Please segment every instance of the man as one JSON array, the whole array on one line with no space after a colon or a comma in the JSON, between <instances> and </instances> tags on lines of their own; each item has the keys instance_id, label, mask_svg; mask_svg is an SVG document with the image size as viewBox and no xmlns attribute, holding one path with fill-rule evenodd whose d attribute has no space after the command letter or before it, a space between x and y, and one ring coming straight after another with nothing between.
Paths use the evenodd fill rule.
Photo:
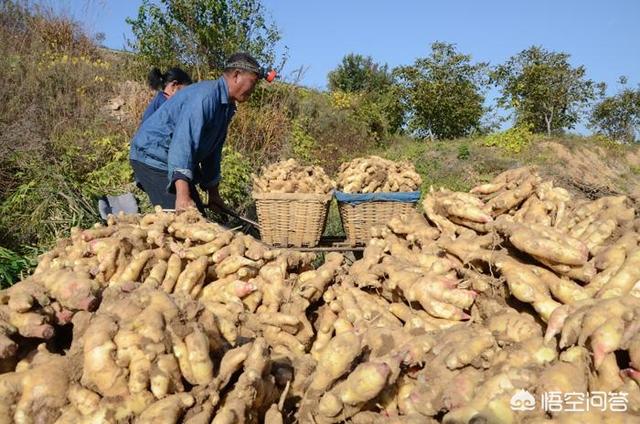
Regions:
<instances>
[{"instance_id":1,"label":"man","mask_svg":"<svg viewBox=\"0 0 640 424\"><path fill-rule=\"evenodd\" d=\"M208 208L226 207L218 192L221 175L222 149L225 141L229 124L236 110L235 102L243 102L248 99L263 73L255 59L246 53L236 53L230 57L222 77L214 81L204 81L187 86L173 96L143 123L131 142L130 161L137 181L149 197L153 205L160 205L166 209L184 210L194 206L203 211L204 206L199 198L195 187L198 183L208 194Z\"/></svg>"}]
</instances>

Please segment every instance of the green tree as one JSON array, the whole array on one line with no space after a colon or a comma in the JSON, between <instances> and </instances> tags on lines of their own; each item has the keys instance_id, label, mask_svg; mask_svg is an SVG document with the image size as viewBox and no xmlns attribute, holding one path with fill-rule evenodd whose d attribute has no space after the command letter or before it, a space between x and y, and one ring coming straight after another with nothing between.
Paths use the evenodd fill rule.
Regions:
<instances>
[{"instance_id":1,"label":"green tree","mask_svg":"<svg viewBox=\"0 0 640 424\"><path fill-rule=\"evenodd\" d=\"M594 106L590 118L590 127L612 139L628 143L632 143L636 141L636 136L640 129L640 86L637 89L625 88L616 94L605 98ZM626 78L621 78L622 83L626 82Z\"/></svg>"},{"instance_id":2,"label":"green tree","mask_svg":"<svg viewBox=\"0 0 640 424\"><path fill-rule=\"evenodd\" d=\"M136 18L127 18L136 39L128 43L147 63L159 66L168 66L181 63L192 67L200 79L211 71L218 72L223 69L227 57L236 51L245 51L252 54L262 65L273 65L276 60L276 44L282 39L278 28L268 20L260 0L143 0Z\"/></svg>"},{"instance_id":3,"label":"green tree","mask_svg":"<svg viewBox=\"0 0 640 424\"><path fill-rule=\"evenodd\" d=\"M499 106L515 110L516 125L526 124L531 126L535 133L546 132L549 136L554 131L573 128L580 118L586 107L604 91L604 84L595 82L585 77L586 72L584 66L573 67L569 62L570 55L562 52L551 52L539 46L533 46L512 57L505 63L496 67L491 73L491 78L494 84L501 87L501 94L497 101Z\"/></svg>"},{"instance_id":4,"label":"green tree","mask_svg":"<svg viewBox=\"0 0 640 424\"><path fill-rule=\"evenodd\" d=\"M344 56L339 66L328 74L329 88L335 99L340 99L340 95L347 93L343 100L347 102L346 109L353 109L355 116L367 125L370 135L378 142L387 135L398 132L402 128L404 111L399 94L398 86L394 83L394 78L387 65L375 62L372 57L352 53Z\"/></svg>"},{"instance_id":5,"label":"green tree","mask_svg":"<svg viewBox=\"0 0 640 424\"><path fill-rule=\"evenodd\" d=\"M439 42L431 44L431 54L424 58L418 58L413 65L396 68L394 72L401 87L400 93L408 111L408 127L419 136L425 136L431 138L454 138L468 135L481 127L481 119L485 111L483 89L486 84L486 63L471 63L471 56L458 52L454 44Z\"/></svg>"},{"instance_id":6,"label":"green tree","mask_svg":"<svg viewBox=\"0 0 640 424\"><path fill-rule=\"evenodd\" d=\"M393 78L386 64L382 65L377 63L369 56L365 56L351 53L344 56L340 64L336 69L330 72L328 76L330 91L359 92L370 92L378 90L386 90L393 82Z\"/></svg>"}]
</instances>

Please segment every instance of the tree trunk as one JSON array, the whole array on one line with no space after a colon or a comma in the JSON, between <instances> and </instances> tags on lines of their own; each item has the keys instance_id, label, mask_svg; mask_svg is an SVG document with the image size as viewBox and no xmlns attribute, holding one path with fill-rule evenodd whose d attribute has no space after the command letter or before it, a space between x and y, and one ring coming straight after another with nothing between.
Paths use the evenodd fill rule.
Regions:
<instances>
[{"instance_id":1,"label":"tree trunk","mask_svg":"<svg viewBox=\"0 0 640 424\"><path fill-rule=\"evenodd\" d=\"M626 129L625 142L630 144L634 142L635 142L635 129L632 123L633 122L628 122L626 126L627 127Z\"/></svg>"},{"instance_id":2,"label":"tree trunk","mask_svg":"<svg viewBox=\"0 0 640 424\"><path fill-rule=\"evenodd\" d=\"M551 136L551 121L545 114L545 118L547 129L547 136Z\"/></svg>"},{"instance_id":3,"label":"tree trunk","mask_svg":"<svg viewBox=\"0 0 640 424\"><path fill-rule=\"evenodd\" d=\"M427 131L427 137L429 140L431 142L435 141L435 137L433 132L430 127Z\"/></svg>"},{"instance_id":4,"label":"tree trunk","mask_svg":"<svg viewBox=\"0 0 640 424\"><path fill-rule=\"evenodd\" d=\"M553 108L550 109L552 110L548 113L547 114L546 112L544 116L547 129L547 136L551 136L551 127L553 116Z\"/></svg>"}]
</instances>

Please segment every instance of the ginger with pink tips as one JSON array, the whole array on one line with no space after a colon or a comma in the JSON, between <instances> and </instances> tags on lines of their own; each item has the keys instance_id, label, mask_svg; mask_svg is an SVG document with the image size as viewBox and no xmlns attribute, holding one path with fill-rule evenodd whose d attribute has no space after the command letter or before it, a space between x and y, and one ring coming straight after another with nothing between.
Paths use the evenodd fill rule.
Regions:
<instances>
[{"instance_id":1,"label":"ginger with pink tips","mask_svg":"<svg viewBox=\"0 0 640 424\"><path fill-rule=\"evenodd\" d=\"M88 274L71 272L67 270L58 270L45 275L41 274L35 277L36 282L41 283L52 297L65 307L74 310L85 310L92 311L96 309L99 303L98 299L96 295L99 288L96 283Z\"/></svg>"}]
</instances>

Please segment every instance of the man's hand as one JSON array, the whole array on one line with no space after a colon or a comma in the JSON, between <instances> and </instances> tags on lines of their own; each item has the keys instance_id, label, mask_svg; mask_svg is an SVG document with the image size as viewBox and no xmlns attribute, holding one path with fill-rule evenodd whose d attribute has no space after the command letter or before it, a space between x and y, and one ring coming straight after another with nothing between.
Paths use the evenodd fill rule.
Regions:
<instances>
[{"instance_id":1,"label":"man's hand","mask_svg":"<svg viewBox=\"0 0 640 424\"><path fill-rule=\"evenodd\" d=\"M190 196L189 183L184 180L175 180L176 195L176 199L175 208L176 212L184 211L190 208L194 208L197 206Z\"/></svg>"},{"instance_id":2,"label":"man's hand","mask_svg":"<svg viewBox=\"0 0 640 424\"><path fill-rule=\"evenodd\" d=\"M227 205L221 197L219 193L219 188L217 185L208 189L208 199L207 208L211 209L212 211L220 213L224 209L228 209Z\"/></svg>"}]
</instances>

